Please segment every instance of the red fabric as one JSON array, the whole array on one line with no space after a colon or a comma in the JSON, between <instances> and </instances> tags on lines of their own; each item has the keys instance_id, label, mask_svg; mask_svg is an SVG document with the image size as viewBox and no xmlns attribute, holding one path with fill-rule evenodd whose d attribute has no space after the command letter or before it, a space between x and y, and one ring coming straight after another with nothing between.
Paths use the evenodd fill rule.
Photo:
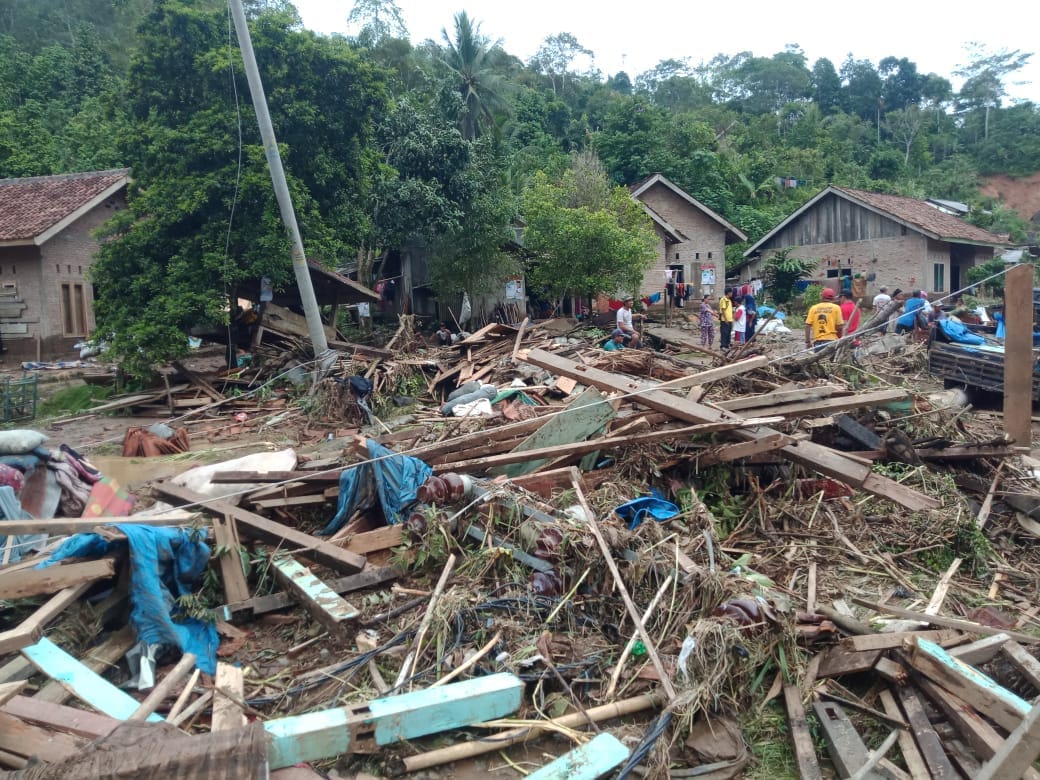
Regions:
<instances>
[{"instance_id":1,"label":"red fabric","mask_svg":"<svg viewBox=\"0 0 1040 780\"><path fill-rule=\"evenodd\" d=\"M623 307L623 301L611 299L608 302L608 307L610 311L617 311Z\"/></svg>"},{"instance_id":2,"label":"red fabric","mask_svg":"<svg viewBox=\"0 0 1040 780\"><path fill-rule=\"evenodd\" d=\"M844 332L846 334L853 333L858 327L860 323L860 310L853 301L846 301L840 305L843 319L845 321Z\"/></svg>"},{"instance_id":3,"label":"red fabric","mask_svg":"<svg viewBox=\"0 0 1040 780\"><path fill-rule=\"evenodd\" d=\"M19 470L6 464L0 464L0 486L11 486L16 494L20 493L24 485L25 481L23 473Z\"/></svg>"}]
</instances>

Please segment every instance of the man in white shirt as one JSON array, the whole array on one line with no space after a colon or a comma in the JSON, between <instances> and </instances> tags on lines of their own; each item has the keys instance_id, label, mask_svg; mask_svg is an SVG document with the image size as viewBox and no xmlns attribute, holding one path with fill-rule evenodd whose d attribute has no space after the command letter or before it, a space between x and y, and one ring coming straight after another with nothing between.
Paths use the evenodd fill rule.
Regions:
<instances>
[{"instance_id":1,"label":"man in white shirt","mask_svg":"<svg viewBox=\"0 0 1040 780\"><path fill-rule=\"evenodd\" d=\"M892 300L891 296L887 294L887 287L882 286L878 294L873 299L873 309L875 314L881 312Z\"/></svg>"},{"instance_id":2,"label":"man in white shirt","mask_svg":"<svg viewBox=\"0 0 1040 780\"><path fill-rule=\"evenodd\" d=\"M639 333L634 329L633 324L634 318L643 319L645 315L639 314L633 314L632 309L633 301L633 297L628 296L623 299L623 307L617 311L616 323L616 327L625 333L625 346L636 349L641 348L641 338Z\"/></svg>"}]
</instances>

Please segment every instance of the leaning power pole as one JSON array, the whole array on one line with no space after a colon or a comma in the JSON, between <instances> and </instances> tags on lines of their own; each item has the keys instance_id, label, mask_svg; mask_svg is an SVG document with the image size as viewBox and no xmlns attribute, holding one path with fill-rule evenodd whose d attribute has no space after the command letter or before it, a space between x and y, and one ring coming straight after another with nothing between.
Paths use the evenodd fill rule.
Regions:
<instances>
[{"instance_id":1,"label":"leaning power pole","mask_svg":"<svg viewBox=\"0 0 1040 780\"><path fill-rule=\"evenodd\" d=\"M315 356L321 360L329 350L308 267L306 257L271 120L241 0L228 0L235 26L253 104L257 117L265 153L282 219L292 241L292 262Z\"/></svg>"}]
</instances>

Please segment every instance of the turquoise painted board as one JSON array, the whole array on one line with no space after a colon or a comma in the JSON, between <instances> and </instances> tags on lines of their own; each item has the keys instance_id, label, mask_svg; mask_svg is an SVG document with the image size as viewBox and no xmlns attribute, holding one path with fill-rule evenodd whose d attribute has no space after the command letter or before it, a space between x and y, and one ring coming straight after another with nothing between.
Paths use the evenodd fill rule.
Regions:
<instances>
[{"instance_id":1,"label":"turquoise painted board","mask_svg":"<svg viewBox=\"0 0 1040 780\"><path fill-rule=\"evenodd\" d=\"M83 664L49 640L45 638L35 644L21 649L22 654L42 672L59 683L79 699L105 715L121 720L126 720L138 709L139 702ZM164 718L154 713L146 720L159 723Z\"/></svg>"},{"instance_id":2,"label":"turquoise painted board","mask_svg":"<svg viewBox=\"0 0 1040 780\"><path fill-rule=\"evenodd\" d=\"M515 675L503 673L446 685L440 687L372 700L368 703L268 721L263 726L271 737L268 758L270 768L275 769L335 756L360 747L372 748L505 716L516 711L521 703L523 684Z\"/></svg>"},{"instance_id":3,"label":"turquoise painted board","mask_svg":"<svg viewBox=\"0 0 1040 780\"><path fill-rule=\"evenodd\" d=\"M308 602L312 609L321 611L322 615L318 621L331 626L356 618L359 612L324 582L314 575L308 569L291 557L280 555L272 559L274 565L291 589L295 590Z\"/></svg>"},{"instance_id":4,"label":"turquoise painted board","mask_svg":"<svg viewBox=\"0 0 1040 780\"><path fill-rule=\"evenodd\" d=\"M1028 715L1032 707L1028 702L1007 689L999 685L989 677L952 656L941 646L930 640L919 639L917 643L918 649L946 666L957 670L965 677L971 680L978 686L987 690L992 695L1005 703L1024 718Z\"/></svg>"},{"instance_id":5,"label":"turquoise painted board","mask_svg":"<svg viewBox=\"0 0 1040 780\"><path fill-rule=\"evenodd\" d=\"M601 733L589 742L557 759L533 773L527 776L527 780L593 780L615 768L629 757L629 750L615 737L608 733Z\"/></svg>"}]
</instances>

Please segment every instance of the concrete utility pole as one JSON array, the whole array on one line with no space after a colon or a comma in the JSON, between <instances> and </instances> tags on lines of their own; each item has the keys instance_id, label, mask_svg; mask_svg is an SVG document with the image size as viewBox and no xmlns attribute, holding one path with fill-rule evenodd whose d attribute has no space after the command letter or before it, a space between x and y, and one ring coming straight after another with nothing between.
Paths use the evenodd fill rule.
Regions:
<instances>
[{"instance_id":1,"label":"concrete utility pole","mask_svg":"<svg viewBox=\"0 0 1040 780\"><path fill-rule=\"evenodd\" d=\"M257 65L241 0L228 0L231 10L262 139L263 145L283 222L290 235L292 243L292 262L314 352L318 359L326 358L329 350L308 267L306 257L270 116L263 87Z\"/></svg>"}]
</instances>

